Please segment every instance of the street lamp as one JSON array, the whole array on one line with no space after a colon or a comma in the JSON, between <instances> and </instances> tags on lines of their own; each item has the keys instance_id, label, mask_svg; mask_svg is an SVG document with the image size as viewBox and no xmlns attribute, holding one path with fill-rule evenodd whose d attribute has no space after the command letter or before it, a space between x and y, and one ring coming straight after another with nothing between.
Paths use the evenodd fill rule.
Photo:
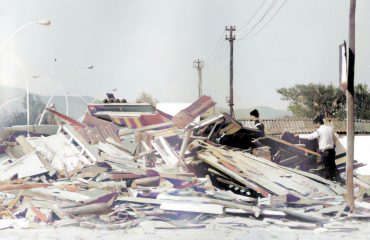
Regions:
<instances>
[{"instance_id":1,"label":"street lamp","mask_svg":"<svg viewBox=\"0 0 370 240\"><path fill-rule=\"evenodd\" d=\"M68 94L67 92L68 96L74 96L78 98L87 105L89 104L85 98L84 98L80 95L73 92L68 92Z\"/></svg>"},{"instance_id":2,"label":"street lamp","mask_svg":"<svg viewBox=\"0 0 370 240\"><path fill-rule=\"evenodd\" d=\"M75 93L71 92L66 92L64 88L56 81L48 77L41 75L37 75L33 76L34 79L41 78L53 83L59 89L63 91L65 96L66 113L68 111L68 109L67 111L69 105L68 96L71 95L78 97L82 101L86 104L88 105L88 102L81 96ZM42 120L44 117L45 112L46 114L46 109L44 109L42 113L38 116L35 123L36 123L38 119L38 125L41 125ZM46 107L49 107L50 103L51 105L52 98L49 98L47 104L46 102Z\"/></svg>"},{"instance_id":3,"label":"street lamp","mask_svg":"<svg viewBox=\"0 0 370 240\"><path fill-rule=\"evenodd\" d=\"M89 70L94 68L94 66L92 65L83 65L85 66L80 66L75 69L68 74L64 82L65 85L67 85L71 77L80 70L83 69L89 69ZM41 125L41 122L43 118L46 111L46 109L50 103L51 103L55 96L57 92L57 91L58 90L54 91L53 95L50 96L41 116L39 121L39 125ZM66 113L67 117L69 115L68 102L68 96L66 93Z\"/></svg>"},{"instance_id":4,"label":"street lamp","mask_svg":"<svg viewBox=\"0 0 370 240\"><path fill-rule=\"evenodd\" d=\"M69 92L67 92L68 97L69 96L73 96L77 97L83 102L87 105L89 104L82 96L75 93ZM41 125L42 119L39 118L43 115L42 114L41 112L36 119L35 121L35 125L38 121L39 122L38 125Z\"/></svg>"},{"instance_id":5,"label":"street lamp","mask_svg":"<svg viewBox=\"0 0 370 240\"><path fill-rule=\"evenodd\" d=\"M51 21L46 19L41 19L39 20L30 22L26 24L25 24L19 28L12 34L8 37L8 38L0 47L0 51L4 52L5 53L3 50L14 37L15 35L23 30L29 26L34 25L32 24L37 24L45 26L47 26L51 24ZM25 74L26 78L26 98L27 118L27 125L29 125L30 121L30 108L29 103L30 99L29 92L29 83L28 76L29 75ZM18 64L23 67L22 68L24 71L25 72L24 68L22 64Z\"/></svg>"},{"instance_id":6,"label":"street lamp","mask_svg":"<svg viewBox=\"0 0 370 240\"><path fill-rule=\"evenodd\" d=\"M67 75L67 76L64 82L65 82L65 84L66 86L69 82L72 76L78 72L80 70L85 69L90 70L94 68L94 66L92 65L84 65L80 66L75 69L68 74L70 75ZM68 108L67 109L67 116L69 115Z\"/></svg>"},{"instance_id":7,"label":"street lamp","mask_svg":"<svg viewBox=\"0 0 370 240\"><path fill-rule=\"evenodd\" d=\"M92 65L84 65L77 67L75 70L71 71L69 75L66 78L64 82L65 82L65 84L66 86L69 82L72 76L78 72L79 70L86 69L90 70L94 68L94 66ZM69 110L67 106L67 115L66 113L67 117L69 114Z\"/></svg>"},{"instance_id":8,"label":"street lamp","mask_svg":"<svg viewBox=\"0 0 370 240\"><path fill-rule=\"evenodd\" d=\"M26 99L27 117L27 125L29 125L30 118L29 97L29 82L28 75L26 69L20 60L16 57L8 53L1 49L0 48L0 52L6 55L14 61L21 69L24 76L24 78L26 82Z\"/></svg>"},{"instance_id":9,"label":"street lamp","mask_svg":"<svg viewBox=\"0 0 370 240\"><path fill-rule=\"evenodd\" d=\"M0 106L0 111L7 105L13 102L17 101L21 101L23 99L19 97L17 97L15 98L9 99L2 104Z\"/></svg>"},{"instance_id":10,"label":"street lamp","mask_svg":"<svg viewBox=\"0 0 370 240\"><path fill-rule=\"evenodd\" d=\"M14 98L13 98L6 101L1 105L0 106L0 110L7 105L13 102L20 100L22 100L22 98L18 97Z\"/></svg>"},{"instance_id":11,"label":"street lamp","mask_svg":"<svg viewBox=\"0 0 370 240\"><path fill-rule=\"evenodd\" d=\"M0 50L4 49L8 44L14 37L15 35L23 30L29 26L36 24L38 24L44 26L49 26L51 23L51 21L46 19L41 19L39 20L30 22L26 24L25 24L17 29L14 33L9 36L7 40L5 40L3 44L0 46Z\"/></svg>"},{"instance_id":12,"label":"street lamp","mask_svg":"<svg viewBox=\"0 0 370 240\"><path fill-rule=\"evenodd\" d=\"M41 25L48 26L52 23L51 22L49 19L41 19L36 22Z\"/></svg>"},{"instance_id":13,"label":"street lamp","mask_svg":"<svg viewBox=\"0 0 370 240\"><path fill-rule=\"evenodd\" d=\"M79 66L68 74L65 80L65 84L67 83L72 76L80 70L83 69L88 69L90 70L94 68L94 66L92 65L81 65L83 66Z\"/></svg>"},{"instance_id":14,"label":"street lamp","mask_svg":"<svg viewBox=\"0 0 370 240\"><path fill-rule=\"evenodd\" d=\"M67 111L68 113L68 106L69 106L68 102L68 98L67 93L61 85L56 81L50 78L40 75L35 75L34 74L33 79L43 78L52 83L57 87L57 91L59 89L63 91L65 96L66 113ZM41 117L39 121L39 125L40 125L45 113L45 109L44 109L41 115ZM48 101L46 104L45 108L48 107L51 102L52 99L50 97Z\"/></svg>"}]
</instances>

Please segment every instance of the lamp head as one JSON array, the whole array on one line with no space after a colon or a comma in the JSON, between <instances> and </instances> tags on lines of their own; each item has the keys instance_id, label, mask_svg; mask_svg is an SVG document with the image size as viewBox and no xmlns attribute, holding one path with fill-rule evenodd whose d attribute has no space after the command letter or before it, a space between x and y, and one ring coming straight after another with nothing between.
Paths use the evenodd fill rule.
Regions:
<instances>
[{"instance_id":1,"label":"lamp head","mask_svg":"<svg viewBox=\"0 0 370 240\"><path fill-rule=\"evenodd\" d=\"M47 26L51 24L51 21L47 19L41 19L36 22L41 25Z\"/></svg>"}]
</instances>

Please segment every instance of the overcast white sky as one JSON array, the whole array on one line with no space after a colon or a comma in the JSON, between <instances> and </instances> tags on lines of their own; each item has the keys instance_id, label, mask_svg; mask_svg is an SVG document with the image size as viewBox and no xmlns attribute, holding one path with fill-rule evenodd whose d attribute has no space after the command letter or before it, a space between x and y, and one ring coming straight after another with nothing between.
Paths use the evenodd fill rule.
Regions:
<instances>
[{"instance_id":1,"label":"overcast white sky","mask_svg":"<svg viewBox=\"0 0 370 240\"><path fill-rule=\"evenodd\" d=\"M4 0L0 0L0 44L22 25L41 18L51 19L52 24L48 27L33 25L18 33L4 50L17 57L26 68L28 75L44 75L57 81L69 91L84 95L105 97L103 93L117 87L117 96L133 101L142 91L149 92L161 102L191 102L197 98L197 73L192 67L193 59L200 58L206 61L215 49L226 25L236 25L236 39L245 35L255 24L273 0L182 0ZM251 34L258 33L250 39L235 41L234 80L235 107L239 108L265 105L276 108L285 109L287 105L276 93L276 88L293 86L298 83L338 83L338 45L348 38L348 20L349 0L288 0L268 25L258 32L285 0L277 0L273 8ZM222 106L226 106L225 99L229 92L229 43L223 40L223 44L216 53L214 59L203 72L204 93L211 96ZM357 0L356 50L356 82L370 82L370 0ZM0 84L25 88L25 81L20 68L10 57L0 53ZM42 79L31 79L31 91L43 94L51 94L53 85ZM65 81L68 74L80 66L94 64L93 70L80 70L71 76L70 81ZM255 13L263 3L262 11L242 32L238 31Z\"/></svg>"}]
</instances>

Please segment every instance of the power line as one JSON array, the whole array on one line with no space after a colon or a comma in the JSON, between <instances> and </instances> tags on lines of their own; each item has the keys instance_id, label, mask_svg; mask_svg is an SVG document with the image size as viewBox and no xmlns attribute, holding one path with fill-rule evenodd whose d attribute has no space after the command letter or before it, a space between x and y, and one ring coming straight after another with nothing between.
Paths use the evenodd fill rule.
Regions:
<instances>
[{"instance_id":1,"label":"power line","mask_svg":"<svg viewBox=\"0 0 370 240\"><path fill-rule=\"evenodd\" d=\"M263 6L265 5L268 0L265 0L260 6L251 18L244 24L243 25L239 30L239 32L245 31L244 30L244 28L248 26L256 17L258 13L262 10Z\"/></svg>"},{"instance_id":2,"label":"power line","mask_svg":"<svg viewBox=\"0 0 370 240\"><path fill-rule=\"evenodd\" d=\"M205 68L207 68L207 69L214 65L217 60L215 59L219 59L220 53L222 53L223 49L225 49L226 48L225 43L225 42L224 40L217 50L216 53L213 58L209 61L207 65L205 63Z\"/></svg>"},{"instance_id":3,"label":"power line","mask_svg":"<svg viewBox=\"0 0 370 240\"><path fill-rule=\"evenodd\" d=\"M224 30L223 32L219 38L219 39L216 46L208 58L207 57L204 64L205 68L205 69L209 69L212 65L213 67L213 63L216 63L216 65L221 61L225 54L226 49L225 48L223 52L222 49L223 45L224 46L225 41L223 41L224 39ZM241 30L249 25L250 21L251 23L257 15L268 1L269 0L265 0L260 6L250 19L242 26ZM218 54L222 52L222 54L220 55ZM275 1L277 0L273 0Z\"/></svg>"},{"instance_id":4,"label":"power line","mask_svg":"<svg viewBox=\"0 0 370 240\"><path fill-rule=\"evenodd\" d=\"M265 25L261 26L263 27L261 28L256 32L248 37L246 36L243 38L238 40L247 40L254 37L258 34L265 28L268 26L268 25L273 19L285 4L287 1L288 0L284 0L284 2L280 5L271 18L267 21Z\"/></svg>"},{"instance_id":5,"label":"power line","mask_svg":"<svg viewBox=\"0 0 370 240\"><path fill-rule=\"evenodd\" d=\"M227 47L225 47L223 52L222 55L221 54L217 62L216 63L217 66L220 62L225 56L227 51Z\"/></svg>"},{"instance_id":6,"label":"power line","mask_svg":"<svg viewBox=\"0 0 370 240\"><path fill-rule=\"evenodd\" d=\"M211 62L208 63L208 65L205 65L205 69L209 70L210 69L215 66L219 64L223 57L225 56L227 48L225 44L224 45L225 41L223 41L223 43L217 52L217 53L214 58L213 58Z\"/></svg>"},{"instance_id":7,"label":"power line","mask_svg":"<svg viewBox=\"0 0 370 240\"><path fill-rule=\"evenodd\" d=\"M254 28L255 30L257 26L258 27L261 22L266 18L275 6L277 4L278 0L274 0L266 10L264 14L259 20L256 24L254 24L250 30L251 31L249 31L243 36L238 40L241 40L245 38L251 34L254 30Z\"/></svg>"},{"instance_id":8,"label":"power line","mask_svg":"<svg viewBox=\"0 0 370 240\"><path fill-rule=\"evenodd\" d=\"M216 53L222 46L224 42L223 39L224 41L224 31L223 31L220 37L219 38L219 39L216 46L212 52L206 60L204 65L208 66L208 63L212 61L214 56Z\"/></svg>"},{"instance_id":9,"label":"power line","mask_svg":"<svg viewBox=\"0 0 370 240\"><path fill-rule=\"evenodd\" d=\"M273 0L264 12L260 19L250 28L244 30L249 30L243 37L237 40L246 40L253 37L259 33L270 23L287 1L288 0L284 0L282 3L268 20L257 32L253 33L253 32L260 24L260 23L264 21L266 17L268 17L271 12L279 1L280 0ZM204 64L204 70L208 70L216 65L218 65L225 56L227 49L224 44L223 37L224 32L220 37L216 46ZM268 1L269 0L265 0L260 6L255 13L241 28L242 30L250 24L256 17L261 11Z\"/></svg>"},{"instance_id":10,"label":"power line","mask_svg":"<svg viewBox=\"0 0 370 240\"><path fill-rule=\"evenodd\" d=\"M262 31L272 20L277 14L280 10L285 4L287 0L284 0L284 1L273 14L265 24L256 32L251 36L249 35L253 33L253 32L260 24L269 14L273 9L278 2L280 0L273 0L265 11L262 17L250 28L245 29L256 17L261 11L268 1L269 0L265 0L259 7L257 10L249 20L240 28L241 30L237 31L249 30L246 34L239 39L237 40L246 40L253 37ZM226 48L223 49L225 41L223 41L224 35L224 30L218 40L218 41L216 46L211 53L204 63L205 69L208 69L218 64L222 60L226 53Z\"/></svg>"},{"instance_id":11,"label":"power line","mask_svg":"<svg viewBox=\"0 0 370 240\"><path fill-rule=\"evenodd\" d=\"M267 8L262 16L250 29L247 33L242 36L239 40L243 39L252 33L259 25L269 14L273 9L277 3L279 1L277 0L273 0L270 4L268 8Z\"/></svg>"}]
</instances>

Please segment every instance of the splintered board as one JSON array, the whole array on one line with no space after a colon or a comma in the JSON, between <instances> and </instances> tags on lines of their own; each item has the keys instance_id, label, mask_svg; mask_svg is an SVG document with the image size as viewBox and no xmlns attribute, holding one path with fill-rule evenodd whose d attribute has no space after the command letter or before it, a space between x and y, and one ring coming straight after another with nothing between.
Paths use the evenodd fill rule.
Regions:
<instances>
[{"instance_id":1,"label":"splintered board","mask_svg":"<svg viewBox=\"0 0 370 240\"><path fill-rule=\"evenodd\" d=\"M269 194L280 195L292 194L298 197L327 196L334 196L339 192L332 190L332 186L326 186L324 178L321 183L316 180L321 178L317 175L315 180L304 175L297 171L291 171L263 158L256 157L250 154L236 151L220 149L207 144L202 144L202 146L206 148L206 150L198 154L198 158L210 165L231 178L265 196Z\"/></svg>"}]
</instances>

